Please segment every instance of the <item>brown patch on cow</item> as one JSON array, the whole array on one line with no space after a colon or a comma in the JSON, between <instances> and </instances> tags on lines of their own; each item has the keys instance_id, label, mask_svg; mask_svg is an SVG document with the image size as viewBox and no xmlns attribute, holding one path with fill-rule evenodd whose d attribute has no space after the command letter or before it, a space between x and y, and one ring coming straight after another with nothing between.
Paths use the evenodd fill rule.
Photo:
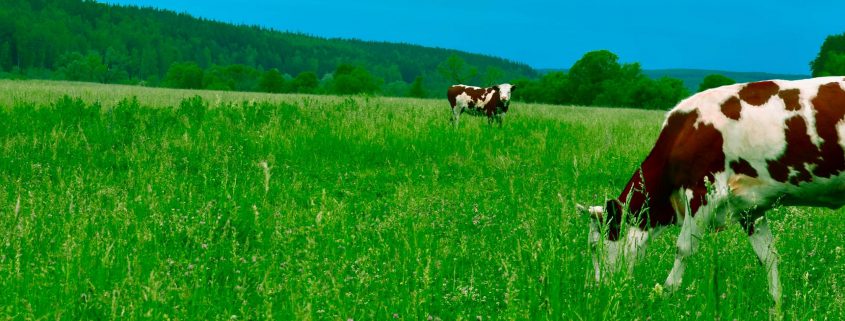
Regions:
<instances>
[{"instance_id":1,"label":"brown patch on cow","mask_svg":"<svg viewBox=\"0 0 845 321\"><path fill-rule=\"evenodd\" d=\"M714 182L713 174L725 170L725 156L723 150L723 136L712 124L699 124L695 126L699 116L698 109L688 113L674 112L670 115L653 148L641 166L634 174L617 200L626 203L633 217L639 217L641 227L667 225L675 222L677 216L671 201L672 193L682 188L692 190L693 198L689 200L692 215L694 215L700 206L706 204L706 192L705 179Z\"/></svg>"},{"instance_id":2,"label":"brown patch on cow","mask_svg":"<svg viewBox=\"0 0 845 321\"><path fill-rule=\"evenodd\" d=\"M734 96L722 103L721 108L722 113L727 117L736 120L740 119L741 106L739 98Z\"/></svg>"},{"instance_id":3,"label":"brown patch on cow","mask_svg":"<svg viewBox=\"0 0 845 321\"><path fill-rule=\"evenodd\" d=\"M730 162L729 166L735 174L742 174L754 178L756 178L758 175L757 171L753 168L749 162L741 158Z\"/></svg>"},{"instance_id":4,"label":"brown patch on cow","mask_svg":"<svg viewBox=\"0 0 845 321\"><path fill-rule=\"evenodd\" d=\"M799 98L800 90L798 89L790 89L786 90L783 90L778 93L778 96L783 100L785 104L786 110L793 111L800 110L801 106L799 102Z\"/></svg>"},{"instance_id":5,"label":"brown patch on cow","mask_svg":"<svg viewBox=\"0 0 845 321\"><path fill-rule=\"evenodd\" d=\"M815 118L816 127L818 134L823 141L820 147L821 153L821 161L813 171L816 176L825 177L830 177L845 170L845 152L839 142L839 136L835 126L845 117L845 92L837 82L833 82L820 86L817 96L812 101L813 107L816 111Z\"/></svg>"},{"instance_id":6,"label":"brown patch on cow","mask_svg":"<svg viewBox=\"0 0 845 321\"><path fill-rule=\"evenodd\" d=\"M779 92L779 86L775 83L771 81L764 81L760 82L755 82L745 85L739 92L739 98L749 104L755 106L760 106L764 104L773 96Z\"/></svg>"},{"instance_id":7,"label":"brown patch on cow","mask_svg":"<svg viewBox=\"0 0 845 321\"><path fill-rule=\"evenodd\" d=\"M784 152L778 159L767 161L768 169L770 176L775 180L781 182L789 182L795 185L812 180L812 176L805 164L814 164L820 161L820 154L818 148L812 142L811 138L808 133L808 127L804 118L796 115L786 120L785 124L786 148Z\"/></svg>"}]
</instances>

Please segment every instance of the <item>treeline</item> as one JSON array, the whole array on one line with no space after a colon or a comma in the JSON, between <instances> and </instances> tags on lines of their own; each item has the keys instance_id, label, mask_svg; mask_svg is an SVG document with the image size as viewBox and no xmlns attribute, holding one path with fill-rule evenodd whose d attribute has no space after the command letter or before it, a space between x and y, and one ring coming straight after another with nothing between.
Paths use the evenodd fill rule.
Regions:
<instances>
[{"instance_id":1,"label":"treeline","mask_svg":"<svg viewBox=\"0 0 845 321\"><path fill-rule=\"evenodd\" d=\"M810 64L813 77L826 76L832 76L845 75L845 33L841 34L828 36L823 43L817 56Z\"/></svg>"},{"instance_id":2,"label":"treeline","mask_svg":"<svg viewBox=\"0 0 845 321\"><path fill-rule=\"evenodd\" d=\"M479 71L467 83L497 82L523 77L537 77L537 72L527 65L489 56L415 45L338 39L327 39L294 33L282 32L254 26L240 26L201 19L164 10L110 5L80 0L4 0L0 10L0 76L51 79L64 79L157 86L165 85L168 72L176 64L191 62L209 74L247 72L251 69L260 74L275 70L294 79L303 74L309 78L312 72L323 84L326 76L332 77L341 65L365 66L368 73L380 80L378 91L386 94L407 93L418 79L428 93L438 92L454 80L442 77L439 66L455 55ZM234 87L243 88L236 80Z\"/></svg>"},{"instance_id":3,"label":"treeline","mask_svg":"<svg viewBox=\"0 0 845 321\"><path fill-rule=\"evenodd\" d=\"M619 63L617 55L605 50L589 52L565 72L539 73L527 65L489 56L405 44L322 38L252 26L239 26L201 19L164 10L110 5L81 0L4 0L0 10L0 77L56 79L196 89L259 91L281 93L351 94L362 93L392 96L442 97L447 86L457 83L485 86L505 82L515 83L521 87L514 92L515 99L523 101L573 105L620 106L637 108L668 109L690 94L679 79L663 77L656 80L645 75L638 63ZM818 56L811 64L814 76L845 74L845 34L827 37ZM714 74L703 82L700 90L734 82Z\"/></svg>"},{"instance_id":4,"label":"treeline","mask_svg":"<svg viewBox=\"0 0 845 321\"><path fill-rule=\"evenodd\" d=\"M232 90L237 91L257 91L273 93L349 94L373 94L378 93L396 96L427 97L426 91L422 84L422 77L418 77L411 85L387 87L383 85L383 79L374 76L363 67L346 64L341 64L331 73L319 79L315 72L309 71L302 72L294 77L283 73L276 69L261 71L246 65L211 66L205 69L192 62L173 63L168 70L162 83L164 87L190 89Z\"/></svg>"},{"instance_id":5,"label":"treeline","mask_svg":"<svg viewBox=\"0 0 845 321\"><path fill-rule=\"evenodd\" d=\"M535 80L523 79L515 82L520 88L514 92L514 97L524 101L571 105L614 106L656 109L668 109L690 94L681 80L665 77L655 80L645 75L638 63L619 64L617 55L607 50L601 50L587 53L566 72L550 72Z\"/></svg>"}]
</instances>

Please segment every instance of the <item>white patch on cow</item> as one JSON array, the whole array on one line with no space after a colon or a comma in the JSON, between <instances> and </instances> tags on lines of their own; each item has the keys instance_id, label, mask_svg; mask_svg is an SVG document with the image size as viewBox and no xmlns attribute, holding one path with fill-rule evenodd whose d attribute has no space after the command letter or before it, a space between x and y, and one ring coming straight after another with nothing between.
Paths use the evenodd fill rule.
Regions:
<instances>
[{"instance_id":1,"label":"white patch on cow","mask_svg":"<svg viewBox=\"0 0 845 321\"><path fill-rule=\"evenodd\" d=\"M817 96L819 87L818 85L812 86L800 86L797 88L791 87L787 89L799 89L799 103L801 106L799 113L804 119L808 128L808 133L813 143L817 146L821 146L822 140L815 129L816 127L816 120L815 118L816 112L814 108L813 109L811 100ZM788 84L792 86L792 83Z\"/></svg>"},{"instance_id":2,"label":"white patch on cow","mask_svg":"<svg viewBox=\"0 0 845 321\"><path fill-rule=\"evenodd\" d=\"M845 148L845 119L839 121L836 125L836 129L838 136L839 140L838 142L841 147L842 145L844 150Z\"/></svg>"},{"instance_id":3,"label":"white patch on cow","mask_svg":"<svg viewBox=\"0 0 845 321\"><path fill-rule=\"evenodd\" d=\"M456 108L460 107L461 108L466 108L472 100L471 96L470 96L465 92L464 92L457 96L456 97Z\"/></svg>"},{"instance_id":4,"label":"white patch on cow","mask_svg":"<svg viewBox=\"0 0 845 321\"><path fill-rule=\"evenodd\" d=\"M485 106L489 104L493 97L494 96L492 91L490 92L485 92L485 94L483 94L481 98L482 100L477 103L477 106Z\"/></svg>"},{"instance_id":5,"label":"white patch on cow","mask_svg":"<svg viewBox=\"0 0 845 321\"><path fill-rule=\"evenodd\" d=\"M726 158L732 160L741 157L750 163L755 168L766 168L766 160L778 158L786 149L785 121L796 113L784 110L782 99L771 99L761 106L751 106L741 101L742 110L740 119L736 121L726 121L721 128L716 127L723 135L723 148ZM723 119L728 119L720 110L719 113Z\"/></svg>"}]
</instances>

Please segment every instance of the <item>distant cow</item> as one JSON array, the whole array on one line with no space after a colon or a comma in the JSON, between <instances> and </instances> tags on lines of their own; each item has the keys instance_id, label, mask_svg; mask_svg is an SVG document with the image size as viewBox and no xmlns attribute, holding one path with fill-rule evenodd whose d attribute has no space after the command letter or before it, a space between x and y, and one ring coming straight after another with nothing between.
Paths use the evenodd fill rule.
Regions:
<instances>
[{"instance_id":1,"label":"distant cow","mask_svg":"<svg viewBox=\"0 0 845 321\"><path fill-rule=\"evenodd\" d=\"M511 91L517 87L508 83L485 88L462 85L456 85L449 87L447 94L452 110L452 121L455 126L458 126L460 115L465 112L476 116L486 115L490 124L495 120L501 126L502 122L502 118L508 110L511 96Z\"/></svg>"},{"instance_id":2,"label":"distant cow","mask_svg":"<svg viewBox=\"0 0 845 321\"><path fill-rule=\"evenodd\" d=\"M578 205L578 209L591 217L590 243L595 247L603 237L600 231L601 224L607 225L605 245L593 259L597 279L601 277L601 263L612 270L616 268L618 258L625 257L631 268L649 240L665 225L681 224L674 265L665 282L670 289L680 285L688 257L695 252L702 235L708 227L723 227L728 219L737 221L748 234L752 248L767 270L770 293L777 306L781 293L778 274L778 257L765 215L766 211L776 206L818 206L836 209L845 205L845 80L841 76L792 81L775 80L725 86L704 91L684 100L668 113L653 149L634 173L618 198L610 200L603 206L586 207ZM624 225L626 233L624 239L620 234Z\"/></svg>"}]
</instances>

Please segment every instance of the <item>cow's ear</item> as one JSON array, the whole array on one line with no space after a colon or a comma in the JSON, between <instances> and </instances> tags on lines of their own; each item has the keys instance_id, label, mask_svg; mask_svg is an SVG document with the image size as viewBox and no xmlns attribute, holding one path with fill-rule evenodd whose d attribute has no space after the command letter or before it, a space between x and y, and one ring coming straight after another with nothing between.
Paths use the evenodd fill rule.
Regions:
<instances>
[{"instance_id":1,"label":"cow's ear","mask_svg":"<svg viewBox=\"0 0 845 321\"><path fill-rule=\"evenodd\" d=\"M493 87L492 85L492 89L497 91L499 90L499 86L498 85L494 85Z\"/></svg>"},{"instance_id":2,"label":"cow's ear","mask_svg":"<svg viewBox=\"0 0 845 321\"><path fill-rule=\"evenodd\" d=\"M513 90L517 88L519 86L515 85L512 85L511 88L511 90Z\"/></svg>"}]
</instances>

